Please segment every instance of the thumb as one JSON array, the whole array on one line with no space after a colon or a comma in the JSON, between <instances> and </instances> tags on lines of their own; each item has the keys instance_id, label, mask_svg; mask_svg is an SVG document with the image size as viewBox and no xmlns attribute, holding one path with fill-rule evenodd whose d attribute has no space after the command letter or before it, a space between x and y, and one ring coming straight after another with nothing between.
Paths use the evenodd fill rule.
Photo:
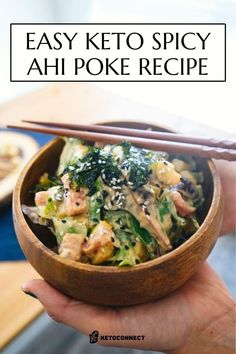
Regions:
<instances>
[{"instance_id":1,"label":"thumb","mask_svg":"<svg viewBox=\"0 0 236 354\"><path fill-rule=\"evenodd\" d=\"M31 280L22 285L22 290L27 294L33 295L42 303L50 317L54 320L68 325L78 330L87 335L95 330L102 332L106 332L109 330L109 326L112 310L112 309L106 307L87 304L83 302L75 300L63 294L43 280L35 279L36 280Z\"/></svg>"}]
</instances>

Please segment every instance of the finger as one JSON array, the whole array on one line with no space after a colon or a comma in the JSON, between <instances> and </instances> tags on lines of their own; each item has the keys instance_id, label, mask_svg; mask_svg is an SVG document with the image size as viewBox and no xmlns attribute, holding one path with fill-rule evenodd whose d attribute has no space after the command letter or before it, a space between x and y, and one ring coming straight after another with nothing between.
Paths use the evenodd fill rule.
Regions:
<instances>
[{"instance_id":1,"label":"finger","mask_svg":"<svg viewBox=\"0 0 236 354\"><path fill-rule=\"evenodd\" d=\"M103 345L125 347L130 347L138 349L155 350L165 350L169 345L169 333L165 330L172 327L174 322L175 329L180 324L181 331L186 332L185 324L178 320L180 311L176 307L176 302L182 308L180 296L169 296L162 299L157 302L123 308L111 308L103 306L92 305L74 300L64 295L44 281L42 280L32 280L23 285L23 290L31 293L36 296L46 309L49 315L55 320L68 325L78 330L87 335L96 330L102 335L116 336L119 335L138 336L144 338L141 340L123 340L115 341L110 339L101 341L101 337L99 342ZM181 315L185 312L182 309ZM177 345L177 338L174 343Z\"/></svg>"},{"instance_id":2,"label":"finger","mask_svg":"<svg viewBox=\"0 0 236 354\"><path fill-rule=\"evenodd\" d=\"M126 308L112 308L105 306L91 305L73 299L63 294L43 280L31 280L22 286L22 290L35 295L45 308L51 318L58 322L66 324L87 335L91 334L96 329L100 334L117 335L144 335L145 339L136 341L130 340L129 341L125 340L114 341L109 339L104 341L99 340L99 343L106 346L130 347L140 349L152 349L151 342L152 342L146 330L142 331L134 318L137 306Z\"/></svg>"},{"instance_id":3,"label":"finger","mask_svg":"<svg viewBox=\"0 0 236 354\"><path fill-rule=\"evenodd\" d=\"M50 317L56 321L66 324L78 330L87 335L93 331L96 330L103 333L108 333L112 315L112 310L106 307L87 304L73 299L63 294L43 280L31 280L22 286L22 290L34 294L46 309Z\"/></svg>"}]
</instances>

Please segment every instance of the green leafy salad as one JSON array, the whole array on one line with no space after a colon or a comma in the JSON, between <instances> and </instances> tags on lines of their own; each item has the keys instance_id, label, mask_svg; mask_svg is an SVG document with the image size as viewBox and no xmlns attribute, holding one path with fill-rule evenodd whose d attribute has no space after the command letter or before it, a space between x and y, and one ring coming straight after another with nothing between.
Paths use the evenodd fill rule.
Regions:
<instances>
[{"instance_id":1,"label":"green leafy salad","mask_svg":"<svg viewBox=\"0 0 236 354\"><path fill-rule=\"evenodd\" d=\"M92 146L77 139L67 138L61 155L58 168L54 177L45 172L41 177L35 189L35 206L22 206L23 211L34 222L49 228L56 237L60 256L74 261L98 265L131 266L157 258L182 244L199 228L196 211L202 204L204 200L201 184L203 183L203 174L196 169L195 159L185 156L175 156L136 147L127 142L114 145L106 145L96 144Z\"/></svg>"}]
</instances>

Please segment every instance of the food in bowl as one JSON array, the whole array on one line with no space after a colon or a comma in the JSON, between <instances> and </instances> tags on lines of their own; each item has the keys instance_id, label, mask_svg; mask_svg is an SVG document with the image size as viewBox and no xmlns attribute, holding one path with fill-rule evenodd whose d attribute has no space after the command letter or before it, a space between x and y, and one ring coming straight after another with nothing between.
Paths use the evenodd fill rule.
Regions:
<instances>
[{"instance_id":1,"label":"food in bowl","mask_svg":"<svg viewBox=\"0 0 236 354\"><path fill-rule=\"evenodd\" d=\"M4 142L0 144L0 180L4 179L5 178L10 174L14 172L18 167L21 161L22 157L22 152L19 146L16 146L15 144L8 142Z\"/></svg>"},{"instance_id":2,"label":"food in bowl","mask_svg":"<svg viewBox=\"0 0 236 354\"><path fill-rule=\"evenodd\" d=\"M11 196L15 186L20 173L23 168L32 156L38 149L38 145L34 139L24 134L2 130L0 128L0 207L11 201Z\"/></svg>"},{"instance_id":3,"label":"food in bowl","mask_svg":"<svg viewBox=\"0 0 236 354\"><path fill-rule=\"evenodd\" d=\"M23 211L33 222L49 228L56 237L58 246L58 253L63 257L78 262L108 266L131 266L157 258L178 247L196 232L199 227L198 213L204 201L202 189L203 177L202 172L197 170L196 164L193 158L181 155L177 156L136 147L127 142L114 145L96 144L92 146L80 140L71 138L65 138L65 145L60 156L59 165L54 176L50 176L46 171L40 178L39 182L35 188L35 206L22 206Z\"/></svg>"}]
</instances>

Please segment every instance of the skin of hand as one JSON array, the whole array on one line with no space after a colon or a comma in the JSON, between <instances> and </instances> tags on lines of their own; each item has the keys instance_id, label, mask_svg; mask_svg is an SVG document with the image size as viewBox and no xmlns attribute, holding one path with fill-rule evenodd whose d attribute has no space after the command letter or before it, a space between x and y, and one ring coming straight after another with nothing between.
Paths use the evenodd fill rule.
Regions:
<instances>
[{"instance_id":1,"label":"skin of hand","mask_svg":"<svg viewBox=\"0 0 236 354\"><path fill-rule=\"evenodd\" d=\"M144 335L145 339L141 341L103 341L99 344L114 346L130 347L140 349L162 351L170 353L202 353L234 353L234 302L222 281L206 262L200 266L199 271L183 286L171 294L157 301L135 306L114 308L87 304L67 297L42 280L32 280L23 285L23 290L34 294L47 310L49 315L55 320L68 325L88 335L95 330L104 335Z\"/></svg>"},{"instance_id":2,"label":"skin of hand","mask_svg":"<svg viewBox=\"0 0 236 354\"><path fill-rule=\"evenodd\" d=\"M235 339L234 335L235 323L235 304L223 282L207 263L203 263L199 268L198 272L180 288L171 294L157 301L135 306L114 308L87 304L67 297L42 280L31 280L22 286L23 290L36 296L46 309L49 315L55 320L68 325L88 335L95 330L104 335L142 335L146 338L142 341L103 341L97 344L112 346L128 347L147 350L161 351L173 354L205 354L209 353L220 354L234 353ZM221 234L233 232L235 225L235 164L219 161L215 161L221 177L225 201L225 210Z\"/></svg>"},{"instance_id":3,"label":"skin of hand","mask_svg":"<svg viewBox=\"0 0 236 354\"><path fill-rule=\"evenodd\" d=\"M222 160L214 160L217 170L220 176L223 190L224 202L224 212L223 223L221 233L221 235L224 235L235 232L236 220L236 162L230 162Z\"/></svg>"}]
</instances>

